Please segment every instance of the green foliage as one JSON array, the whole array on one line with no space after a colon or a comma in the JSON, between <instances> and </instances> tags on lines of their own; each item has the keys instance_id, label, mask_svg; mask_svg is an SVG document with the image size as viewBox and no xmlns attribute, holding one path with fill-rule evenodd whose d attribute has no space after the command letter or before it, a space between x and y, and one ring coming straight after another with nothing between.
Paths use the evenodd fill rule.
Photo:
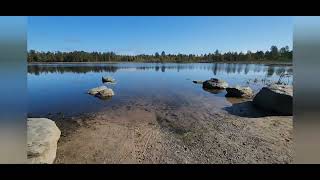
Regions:
<instances>
[{"instance_id":1,"label":"green foliage","mask_svg":"<svg viewBox=\"0 0 320 180\"><path fill-rule=\"evenodd\" d=\"M225 61L229 62L242 61L265 61L263 60L272 61L292 61L292 50L290 51L288 46L279 49L275 46L271 46L270 51L262 52L264 51L258 51L254 53L250 51L248 51L245 53L230 52L222 53L217 50L213 53L206 54L202 55L187 54L167 54L162 50L161 56L157 51L154 55L150 55L142 54L133 56L127 55L118 55L113 52L86 52L82 51L64 52L56 51L58 52L38 52L34 50L30 50L28 53L28 62L210 62Z\"/></svg>"}]
</instances>

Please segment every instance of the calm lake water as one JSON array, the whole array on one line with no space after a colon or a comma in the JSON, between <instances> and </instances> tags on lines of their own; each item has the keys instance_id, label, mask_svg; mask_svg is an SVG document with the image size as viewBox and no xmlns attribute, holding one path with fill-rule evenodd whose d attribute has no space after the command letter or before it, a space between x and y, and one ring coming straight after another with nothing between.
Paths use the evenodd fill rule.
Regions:
<instances>
[{"instance_id":1,"label":"calm lake water","mask_svg":"<svg viewBox=\"0 0 320 180\"><path fill-rule=\"evenodd\" d=\"M225 97L226 91L212 92L208 92L202 89L202 85L194 84L191 80L206 80L214 77L225 80L231 85L239 85L250 86L256 93L267 81L277 81L282 73L286 73L291 76L283 79L284 83L292 84L292 66L276 65L250 64L205 63L178 64L174 63L114 63L112 64L32 64L28 65L28 80L29 116L45 116L51 114L62 113L66 115L75 115L81 113L100 111L106 108L111 108L117 106L135 106L136 102L140 102L149 107L159 104L163 104L171 108L198 104L200 108L203 103L208 103L218 109L231 105L233 101ZM111 99L105 100L101 100L93 96L87 94L87 90L102 85L101 76L111 76L116 80L116 84L104 84L108 87L114 89L115 95ZM267 80L262 83L262 79Z\"/></svg>"}]
</instances>

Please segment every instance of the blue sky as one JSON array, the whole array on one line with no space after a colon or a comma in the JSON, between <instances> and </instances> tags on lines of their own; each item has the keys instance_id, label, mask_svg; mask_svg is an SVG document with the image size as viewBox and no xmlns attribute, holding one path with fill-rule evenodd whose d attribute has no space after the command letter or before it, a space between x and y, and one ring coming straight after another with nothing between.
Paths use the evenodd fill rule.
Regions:
<instances>
[{"instance_id":1,"label":"blue sky","mask_svg":"<svg viewBox=\"0 0 320 180\"><path fill-rule=\"evenodd\" d=\"M90 51L113 51L119 54L152 54L163 51L167 54L171 53L196 54L212 53L217 49L223 52L232 51L243 52L261 50L265 51L269 49L272 44L281 47L288 45L292 49L293 17L279 17L273 16L267 17L233 16L208 16L148 16L111 16L99 17L95 16L81 17L82 16L66 17L61 16L55 17L39 17L28 17L28 50L33 49L41 51L72 51L77 50Z\"/></svg>"}]
</instances>

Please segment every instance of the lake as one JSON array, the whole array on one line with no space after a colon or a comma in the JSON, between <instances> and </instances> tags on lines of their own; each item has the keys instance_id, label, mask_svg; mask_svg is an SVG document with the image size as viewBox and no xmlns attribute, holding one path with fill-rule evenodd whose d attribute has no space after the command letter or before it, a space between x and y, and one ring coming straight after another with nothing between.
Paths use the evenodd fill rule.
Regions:
<instances>
[{"instance_id":1,"label":"lake","mask_svg":"<svg viewBox=\"0 0 320 180\"><path fill-rule=\"evenodd\" d=\"M76 115L82 113L87 113L101 111L107 108L112 108L124 106L131 108L135 106L143 106L147 108L151 108L160 104L169 108L174 108L191 105L200 108L205 104L210 104L213 110L220 110L224 107L232 105L234 99L225 97L226 91L208 92L202 89L202 85L193 83L192 80L206 80L214 77L227 81L230 86L237 85L250 86L256 93L266 82L277 81L283 73L289 74L289 77L283 78L283 83L292 84L292 66L280 65L275 65L235 63L190 63L186 64L168 63L122 63L88 64L68 64L28 64L28 110L29 116L45 116L49 114L53 114ZM113 89L116 95L107 100L102 100L88 94L87 91L92 88L103 85L101 78L103 76L111 76L116 80L116 84L104 84L108 87Z\"/></svg>"}]
</instances>

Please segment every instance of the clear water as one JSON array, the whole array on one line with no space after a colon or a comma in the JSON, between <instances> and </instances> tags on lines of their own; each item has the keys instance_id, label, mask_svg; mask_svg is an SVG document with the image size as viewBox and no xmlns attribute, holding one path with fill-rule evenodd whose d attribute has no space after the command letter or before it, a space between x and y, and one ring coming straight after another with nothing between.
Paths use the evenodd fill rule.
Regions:
<instances>
[{"instance_id":1,"label":"clear water","mask_svg":"<svg viewBox=\"0 0 320 180\"><path fill-rule=\"evenodd\" d=\"M292 84L292 66L255 64L202 63L177 64L173 63L114 63L112 64L32 64L28 65L28 80L29 116L44 116L48 114L62 113L68 115L73 115L81 113L100 111L106 108L111 108L114 106L123 106L130 105L134 106L138 102L142 102L147 106L154 106L158 104L164 104L170 107L175 107L193 105L198 104L200 108L202 103L208 103L217 109L229 106L233 103L229 99L225 97L226 91L210 92L203 90L201 85L192 83L192 80L206 80L214 77L227 81L230 86L237 85L249 86L256 92L265 85L262 79L270 81L278 81L279 77L282 73L286 73L290 76L283 79L284 83ZM111 76L116 80L116 84L106 84L106 86L113 89L116 95L107 100L102 100L88 94L87 91L92 88L103 85L101 78L103 76Z\"/></svg>"}]
</instances>

